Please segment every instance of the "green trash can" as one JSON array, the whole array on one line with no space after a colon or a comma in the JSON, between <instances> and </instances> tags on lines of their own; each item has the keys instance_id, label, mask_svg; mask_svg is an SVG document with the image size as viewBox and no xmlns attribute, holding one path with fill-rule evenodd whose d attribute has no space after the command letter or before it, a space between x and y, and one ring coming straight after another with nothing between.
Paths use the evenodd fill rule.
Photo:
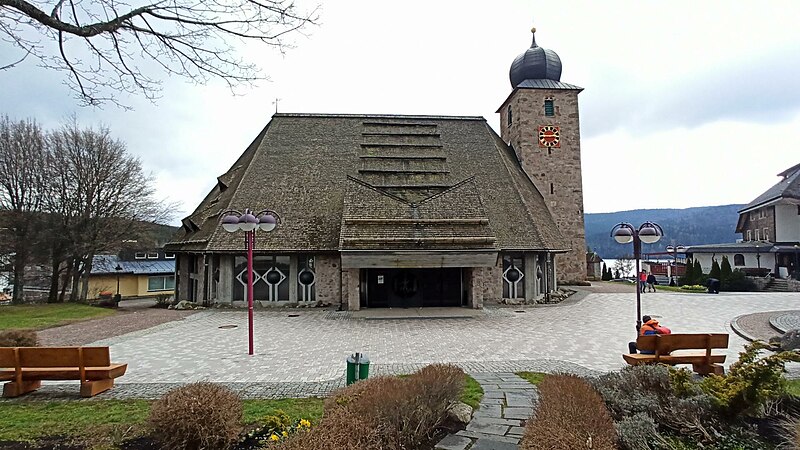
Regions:
<instances>
[{"instance_id":1,"label":"green trash can","mask_svg":"<svg viewBox=\"0 0 800 450\"><path fill-rule=\"evenodd\" d=\"M369 359L366 354L359 353L355 353L347 357L346 361L347 365L346 374L346 385L350 385L359 380L367 379L369 374Z\"/></svg>"}]
</instances>

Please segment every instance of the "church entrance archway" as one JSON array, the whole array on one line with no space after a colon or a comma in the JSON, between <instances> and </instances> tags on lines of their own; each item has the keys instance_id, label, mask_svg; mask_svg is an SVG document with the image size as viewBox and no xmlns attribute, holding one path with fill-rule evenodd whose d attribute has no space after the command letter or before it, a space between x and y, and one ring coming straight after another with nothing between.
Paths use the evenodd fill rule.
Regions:
<instances>
[{"instance_id":1,"label":"church entrance archway","mask_svg":"<svg viewBox=\"0 0 800 450\"><path fill-rule=\"evenodd\" d=\"M362 293L361 306L374 308L379 307L404 308L419 307L456 307L464 305L465 297L464 293L463 272L461 268L417 269L377 269L361 269Z\"/></svg>"}]
</instances>

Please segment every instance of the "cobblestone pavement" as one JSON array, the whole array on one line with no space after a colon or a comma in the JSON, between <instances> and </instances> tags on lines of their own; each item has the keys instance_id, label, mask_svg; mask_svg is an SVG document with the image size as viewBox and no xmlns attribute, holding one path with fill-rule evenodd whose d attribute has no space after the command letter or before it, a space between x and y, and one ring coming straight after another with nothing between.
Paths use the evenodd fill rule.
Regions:
<instances>
[{"instance_id":1,"label":"cobblestone pavement","mask_svg":"<svg viewBox=\"0 0 800 450\"><path fill-rule=\"evenodd\" d=\"M436 450L464 450L468 448L472 450L515 450L524 432L524 421L530 418L538 401L538 393L535 386L511 372L502 372L498 373L476 373L472 375L484 390L484 396L466 429L445 437L436 446Z\"/></svg>"},{"instance_id":2,"label":"cobblestone pavement","mask_svg":"<svg viewBox=\"0 0 800 450\"><path fill-rule=\"evenodd\" d=\"M255 318L255 356L247 356L247 311L204 311L177 321L99 341L94 345L111 345L112 360L129 363L127 373L109 394L122 393L129 383L133 392L200 380L247 385L253 390L254 383L265 386L260 395L271 396L280 382L296 388L284 392L302 396L325 392L340 384L347 354L357 351L368 353L377 373L407 373L429 362L455 362L471 373L528 370L549 372L565 370L590 372L616 370L624 365L621 355L635 335L635 295L631 293L593 293L563 305L504 308L487 308L480 317L468 319L386 320L356 320L349 314L314 309L292 310L299 317L290 317L287 311L257 311ZM671 293L648 293L642 295L642 312L656 317L675 332L727 332L731 334L726 365L735 360L745 341L730 330L729 322L735 317L749 313L795 309L800 302L799 293L729 293L714 295ZM67 384L64 389L78 389Z\"/></svg>"},{"instance_id":3,"label":"cobblestone pavement","mask_svg":"<svg viewBox=\"0 0 800 450\"><path fill-rule=\"evenodd\" d=\"M783 333L785 333L790 330L800 329L800 311L791 311L775 315L769 318L770 325Z\"/></svg>"},{"instance_id":4,"label":"cobblestone pavement","mask_svg":"<svg viewBox=\"0 0 800 450\"><path fill-rule=\"evenodd\" d=\"M149 308L156 301L144 299L145 300L123 300L116 315L96 319L88 320L42 330L36 333L42 346L72 346L85 345L95 341L153 327L157 325L172 321L179 320L195 313L195 311L188 310L180 311L163 309Z\"/></svg>"}]
</instances>

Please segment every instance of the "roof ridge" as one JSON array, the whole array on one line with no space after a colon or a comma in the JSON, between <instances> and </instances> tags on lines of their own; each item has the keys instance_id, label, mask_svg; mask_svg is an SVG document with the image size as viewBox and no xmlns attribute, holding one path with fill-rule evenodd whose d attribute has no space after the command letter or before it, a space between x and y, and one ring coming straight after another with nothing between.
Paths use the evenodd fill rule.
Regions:
<instances>
[{"instance_id":1,"label":"roof ridge","mask_svg":"<svg viewBox=\"0 0 800 450\"><path fill-rule=\"evenodd\" d=\"M356 118L407 119L420 119L443 120L476 120L487 121L483 116L460 116L438 115L411 115L377 114L358 114L336 113L275 113L272 117L317 118Z\"/></svg>"},{"instance_id":2,"label":"roof ridge","mask_svg":"<svg viewBox=\"0 0 800 450\"><path fill-rule=\"evenodd\" d=\"M412 205L412 203L402 198L391 193L350 175L347 175L347 179L356 182L356 183L373 190L383 195L391 198L407 205Z\"/></svg>"}]
</instances>

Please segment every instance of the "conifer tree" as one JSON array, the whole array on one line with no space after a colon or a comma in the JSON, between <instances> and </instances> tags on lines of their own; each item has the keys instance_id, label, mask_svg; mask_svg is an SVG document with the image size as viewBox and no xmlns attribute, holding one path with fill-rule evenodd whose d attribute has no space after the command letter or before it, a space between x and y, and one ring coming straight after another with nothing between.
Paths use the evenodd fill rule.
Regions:
<instances>
[{"instance_id":1,"label":"conifer tree","mask_svg":"<svg viewBox=\"0 0 800 450\"><path fill-rule=\"evenodd\" d=\"M699 260L695 259L693 266L693 277L692 284L702 284L704 281L705 275L702 270L702 267Z\"/></svg>"},{"instance_id":2,"label":"conifer tree","mask_svg":"<svg viewBox=\"0 0 800 450\"><path fill-rule=\"evenodd\" d=\"M709 274L709 278L714 278L718 280L722 279L721 278L721 269L719 264L717 260L715 258L712 263L712 267L710 272Z\"/></svg>"},{"instance_id":3,"label":"conifer tree","mask_svg":"<svg viewBox=\"0 0 800 450\"><path fill-rule=\"evenodd\" d=\"M728 286L732 276L733 271L727 256L723 256L720 268L720 278L721 288L724 290L728 290L729 286Z\"/></svg>"},{"instance_id":4,"label":"conifer tree","mask_svg":"<svg viewBox=\"0 0 800 450\"><path fill-rule=\"evenodd\" d=\"M694 285L694 277L695 279L693 264L691 260L687 260L685 267L685 272L683 276L679 282L682 285Z\"/></svg>"}]
</instances>

